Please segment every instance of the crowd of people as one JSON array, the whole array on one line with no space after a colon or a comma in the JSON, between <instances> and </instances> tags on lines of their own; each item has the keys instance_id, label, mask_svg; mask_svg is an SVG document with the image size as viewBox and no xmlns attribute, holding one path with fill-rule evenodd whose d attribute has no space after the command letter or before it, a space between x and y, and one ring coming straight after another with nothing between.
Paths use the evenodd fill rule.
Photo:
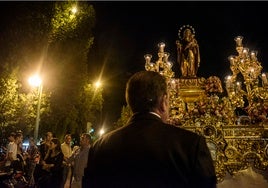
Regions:
<instances>
[{"instance_id":1,"label":"crowd of people","mask_svg":"<svg viewBox=\"0 0 268 188\"><path fill-rule=\"evenodd\" d=\"M26 187L45 188L49 187L52 188L70 188L68 187L77 188L82 187L82 178L87 162L87 157L89 148L92 141L90 134L86 133L81 134L79 146L72 146L72 134L66 134L62 143L58 138L54 137L52 132L47 132L39 147L36 144L34 138L30 137L28 147L24 148L23 145L23 134L20 130L19 132L11 132L8 137L8 143L6 147L6 156L4 164L2 168L4 171L9 173L11 178L24 177L24 183ZM14 186L14 181L7 180L0 184L7 187Z\"/></svg>"},{"instance_id":2,"label":"crowd of people","mask_svg":"<svg viewBox=\"0 0 268 188\"><path fill-rule=\"evenodd\" d=\"M214 165L212 158L204 137L190 131L168 124L169 110L169 96L167 88L167 81L162 75L156 72L146 71L141 71L133 75L126 84L126 100L133 113L127 125L103 135L91 144L91 138L89 134L83 133L80 138L80 146L71 147L72 136L66 133L63 144L53 136L52 132L47 132L44 140L38 148L34 143L34 140L30 139L30 145L25 153L21 148L22 138L22 133L10 134L9 139L10 142L7 147L8 151L6 159L6 166L15 170L21 171L25 170L29 181L37 188L89 188L102 188L114 187L118 188L135 187L155 187L208 188L215 188L217 182Z\"/></svg>"}]
</instances>

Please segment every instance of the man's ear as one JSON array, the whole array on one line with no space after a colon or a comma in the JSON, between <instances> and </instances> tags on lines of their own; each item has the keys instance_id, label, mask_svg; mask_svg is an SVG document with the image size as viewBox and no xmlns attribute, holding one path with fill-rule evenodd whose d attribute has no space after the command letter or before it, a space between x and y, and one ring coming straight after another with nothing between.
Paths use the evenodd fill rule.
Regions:
<instances>
[{"instance_id":1,"label":"man's ear","mask_svg":"<svg viewBox=\"0 0 268 188\"><path fill-rule=\"evenodd\" d=\"M168 120L169 116L169 98L167 94L166 94L162 96L160 100L160 107L159 109L161 118L163 122L166 122Z\"/></svg>"},{"instance_id":2,"label":"man's ear","mask_svg":"<svg viewBox=\"0 0 268 188\"><path fill-rule=\"evenodd\" d=\"M168 110L169 100L168 102L168 97L166 94L162 96L160 100L160 109L162 113L164 113Z\"/></svg>"}]
</instances>

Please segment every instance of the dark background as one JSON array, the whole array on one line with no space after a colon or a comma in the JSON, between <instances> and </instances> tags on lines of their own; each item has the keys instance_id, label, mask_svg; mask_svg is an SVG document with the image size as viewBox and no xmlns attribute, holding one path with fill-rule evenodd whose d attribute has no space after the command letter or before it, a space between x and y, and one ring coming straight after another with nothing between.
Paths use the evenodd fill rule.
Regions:
<instances>
[{"instance_id":1,"label":"dark background","mask_svg":"<svg viewBox=\"0 0 268 188\"><path fill-rule=\"evenodd\" d=\"M267 71L268 52L267 23L268 2L226 1L162 1L158 2L154 1L108 2L97 1L99 2L92 2L96 10L97 22L95 33L95 43L91 52L89 62L92 72L92 76L98 77L100 72L103 83L105 102L103 115L107 122L111 123L115 121L119 118L122 105L125 105L124 94L125 84L128 78L134 73L144 69L145 60L144 55L148 53L153 55L152 61L155 62L158 58L157 53L158 49L157 44L163 41L166 45L166 51L170 53L170 60L174 63L173 70L178 78L180 74L176 60L177 55L175 42L178 38L178 31L181 26L189 24L194 27L196 34L196 38L199 44L200 49L201 61L198 73L198 77L218 76L224 82L224 77L231 74L228 58L231 55L236 55L235 44L234 38L239 35L244 36L243 44L251 50L258 50L258 60L262 63L264 73Z\"/></svg>"},{"instance_id":2,"label":"dark background","mask_svg":"<svg viewBox=\"0 0 268 188\"><path fill-rule=\"evenodd\" d=\"M110 125L114 123L120 116L122 106L126 104L124 96L125 85L128 78L134 73L144 69L145 60L144 55L148 53L153 55L152 61L155 62L158 58L157 54L158 50L157 44L163 41L166 45L165 51L170 52L170 61L174 63L173 70L178 78L180 74L176 58L177 54L176 49L176 43L179 28L188 24L194 27L196 34L196 38L199 44L200 50L201 61L197 76L207 78L213 75L218 76L223 82L224 77L231 74L228 58L231 55L236 55L235 44L234 38L239 35L244 36L243 44L251 50L258 50L258 58L263 67L263 72L267 72L268 50L268 28L267 24L268 2L262 1L88 1L89 4L93 4L96 11L96 26L94 30L95 41L89 54L89 73L92 80L101 79L103 83L104 99L104 108L102 116L106 123ZM12 3L0 2L0 14L1 18L0 27L0 33L8 21L15 18L19 10L16 9L16 4L21 2L12 1ZM35 2L28 1L29 5Z\"/></svg>"}]
</instances>

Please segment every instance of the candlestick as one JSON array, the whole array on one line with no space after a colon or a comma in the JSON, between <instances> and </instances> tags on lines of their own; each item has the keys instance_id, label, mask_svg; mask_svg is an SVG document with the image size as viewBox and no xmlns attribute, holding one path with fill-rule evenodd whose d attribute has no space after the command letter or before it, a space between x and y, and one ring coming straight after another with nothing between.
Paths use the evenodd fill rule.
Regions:
<instances>
[{"instance_id":1,"label":"candlestick","mask_svg":"<svg viewBox=\"0 0 268 188\"><path fill-rule=\"evenodd\" d=\"M234 65L235 60L233 55L232 55L228 57L229 60L231 65Z\"/></svg>"},{"instance_id":2,"label":"candlestick","mask_svg":"<svg viewBox=\"0 0 268 188\"><path fill-rule=\"evenodd\" d=\"M236 83L237 87L235 88L237 88L237 92L240 92L241 90L241 83L239 82Z\"/></svg>"},{"instance_id":3,"label":"candlestick","mask_svg":"<svg viewBox=\"0 0 268 188\"><path fill-rule=\"evenodd\" d=\"M159 52L163 53L164 51L165 43L162 42L158 44L159 50Z\"/></svg>"},{"instance_id":4,"label":"candlestick","mask_svg":"<svg viewBox=\"0 0 268 188\"><path fill-rule=\"evenodd\" d=\"M251 60L256 61L257 61L257 56L256 58L257 54L257 51L251 51L250 56L251 54Z\"/></svg>"},{"instance_id":5,"label":"candlestick","mask_svg":"<svg viewBox=\"0 0 268 188\"><path fill-rule=\"evenodd\" d=\"M150 63L152 56L151 54L148 54L144 55L144 57L146 61L146 63Z\"/></svg>"},{"instance_id":6,"label":"candlestick","mask_svg":"<svg viewBox=\"0 0 268 188\"><path fill-rule=\"evenodd\" d=\"M262 78L261 76L264 88L266 85L267 87L268 81L267 80L266 73L262 73Z\"/></svg>"},{"instance_id":7,"label":"candlestick","mask_svg":"<svg viewBox=\"0 0 268 188\"><path fill-rule=\"evenodd\" d=\"M237 47L242 47L242 43L243 37L242 36L238 36L234 39L236 42Z\"/></svg>"},{"instance_id":8,"label":"candlestick","mask_svg":"<svg viewBox=\"0 0 268 188\"><path fill-rule=\"evenodd\" d=\"M248 48L244 48L243 51L243 57L245 58L249 57L248 56L249 49Z\"/></svg>"}]
</instances>

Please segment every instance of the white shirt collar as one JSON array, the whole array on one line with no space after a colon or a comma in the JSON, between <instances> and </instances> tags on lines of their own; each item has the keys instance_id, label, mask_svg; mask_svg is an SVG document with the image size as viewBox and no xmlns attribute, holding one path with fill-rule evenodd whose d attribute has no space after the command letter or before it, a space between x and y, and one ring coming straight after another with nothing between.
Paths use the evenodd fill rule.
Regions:
<instances>
[{"instance_id":1,"label":"white shirt collar","mask_svg":"<svg viewBox=\"0 0 268 188\"><path fill-rule=\"evenodd\" d=\"M160 118L161 120L161 116L158 114L154 112L149 112L149 113L154 115Z\"/></svg>"}]
</instances>

